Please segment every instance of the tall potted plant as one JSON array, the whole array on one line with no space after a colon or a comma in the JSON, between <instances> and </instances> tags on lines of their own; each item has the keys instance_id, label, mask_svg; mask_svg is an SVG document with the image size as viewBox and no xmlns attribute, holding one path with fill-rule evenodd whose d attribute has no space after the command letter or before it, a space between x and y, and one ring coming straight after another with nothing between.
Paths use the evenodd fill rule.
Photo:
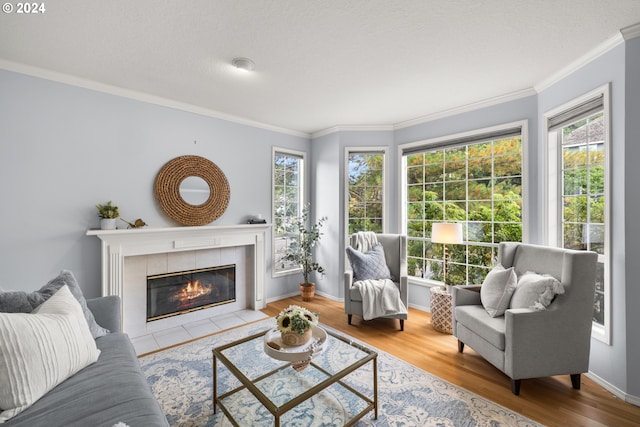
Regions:
<instances>
[{"instance_id":1,"label":"tall potted plant","mask_svg":"<svg viewBox=\"0 0 640 427\"><path fill-rule=\"evenodd\" d=\"M328 218L322 217L314 224L307 229L307 225L309 218L309 206L307 205L303 210L302 215L296 220L295 225L299 233L299 239L291 243L282 259L284 261L288 261L300 266L303 277L303 281L300 285L300 289L303 301L311 301L315 294L315 283L309 281L310 274L314 271L323 274L325 269L313 260L313 248L320 239L322 235L320 230L323 224Z\"/></svg>"}]
</instances>

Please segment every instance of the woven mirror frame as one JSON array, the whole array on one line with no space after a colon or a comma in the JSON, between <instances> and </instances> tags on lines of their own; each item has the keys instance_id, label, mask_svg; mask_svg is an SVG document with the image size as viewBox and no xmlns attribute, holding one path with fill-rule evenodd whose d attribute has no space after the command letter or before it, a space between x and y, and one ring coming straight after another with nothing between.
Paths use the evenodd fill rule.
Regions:
<instances>
[{"instance_id":1,"label":"woven mirror frame","mask_svg":"<svg viewBox=\"0 0 640 427\"><path fill-rule=\"evenodd\" d=\"M230 187L225 175L218 166L206 158L190 155L176 157L164 165L156 177L154 191L161 208L169 217L183 225L198 226L209 224L222 215L228 206L230 198ZM210 191L208 199L203 204L195 205L186 202L180 194L180 186L183 180L189 177L200 177L208 184Z\"/></svg>"}]
</instances>

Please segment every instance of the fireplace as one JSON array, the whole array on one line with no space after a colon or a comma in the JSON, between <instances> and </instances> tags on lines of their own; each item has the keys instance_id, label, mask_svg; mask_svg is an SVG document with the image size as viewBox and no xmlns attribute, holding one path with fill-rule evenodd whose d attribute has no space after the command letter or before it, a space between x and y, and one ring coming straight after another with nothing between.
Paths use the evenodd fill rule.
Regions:
<instances>
[{"instance_id":1,"label":"fireplace","mask_svg":"<svg viewBox=\"0 0 640 427\"><path fill-rule=\"evenodd\" d=\"M235 279L235 264L149 276L147 276L147 322L165 318L207 308L228 303L235 302L236 298Z\"/></svg>"}]
</instances>

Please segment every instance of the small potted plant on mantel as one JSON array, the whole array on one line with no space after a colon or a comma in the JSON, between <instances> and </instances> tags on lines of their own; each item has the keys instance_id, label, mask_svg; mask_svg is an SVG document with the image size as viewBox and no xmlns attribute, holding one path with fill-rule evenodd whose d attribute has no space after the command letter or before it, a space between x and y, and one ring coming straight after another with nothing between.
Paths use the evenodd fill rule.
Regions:
<instances>
[{"instance_id":1,"label":"small potted plant on mantel","mask_svg":"<svg viewBox=\"0 0 640 427\"><path fill-rule=\"evenodd\" d=\"M309 206L307 205L303 210L302 215L297 219L295 224L299 232L299 236L298 240L291 243L282 259L283 261L287 261L300 266L303 277L303 283L300 284L300 289L303 301L311 301L315 294L315 283L309 281L310 273L314 271L323 274L325 269L313 260L313 248L320 239L322 235L320 231L323 224L328 218L322 217L317 222L307 229L307 225L309 217Z\"/></svg>"},{"instance_id":2,"label":"small potted plant on mantel","mask_svg":"<svg viewBox=\"0 0 640 427\"><path fill-rule=\"evenodd\" d=\"M111 201L109 201L105 204L97 204L96 207L98 211L98 215L100 218L100 228L103 230L111 230L116 229L116 221L119 216L119 210L117 206L113 206Z\"/></svg>"}]
</instances>

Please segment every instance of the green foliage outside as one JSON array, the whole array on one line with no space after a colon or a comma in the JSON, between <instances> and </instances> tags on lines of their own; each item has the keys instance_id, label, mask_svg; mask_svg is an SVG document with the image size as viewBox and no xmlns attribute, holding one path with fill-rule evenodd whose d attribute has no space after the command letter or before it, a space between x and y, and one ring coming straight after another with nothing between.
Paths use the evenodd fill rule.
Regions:
<instances>
[{"instance_id":1,"label":"green foliage outside","mask_svg":"<svg viewBox=\"0 0 640 427\"><path fill-rule=\"evenodd\" d=\"M443 245L429 243L433 222L462 222L466 244L448 246L449 261L446 282L452 284L481 283L492 265L496 256L496 244L502 241L522 241L522 149L520 137L460 147L442 149L407 156L407 221L409 274L443 282Z\"/></svg>"},{"instance_id":2,"label":"green foliage outside","mask_svg":"<svg viewBox=\"0 0 640 427\"><path fill-rule=\"evenodd\" d=\"M361 231L383 232L383 203L384 173L383 169L384 155L380 153L352 153L349 157L349 221L348 225L350 234Z\"/></svg>"}]
</instances>

